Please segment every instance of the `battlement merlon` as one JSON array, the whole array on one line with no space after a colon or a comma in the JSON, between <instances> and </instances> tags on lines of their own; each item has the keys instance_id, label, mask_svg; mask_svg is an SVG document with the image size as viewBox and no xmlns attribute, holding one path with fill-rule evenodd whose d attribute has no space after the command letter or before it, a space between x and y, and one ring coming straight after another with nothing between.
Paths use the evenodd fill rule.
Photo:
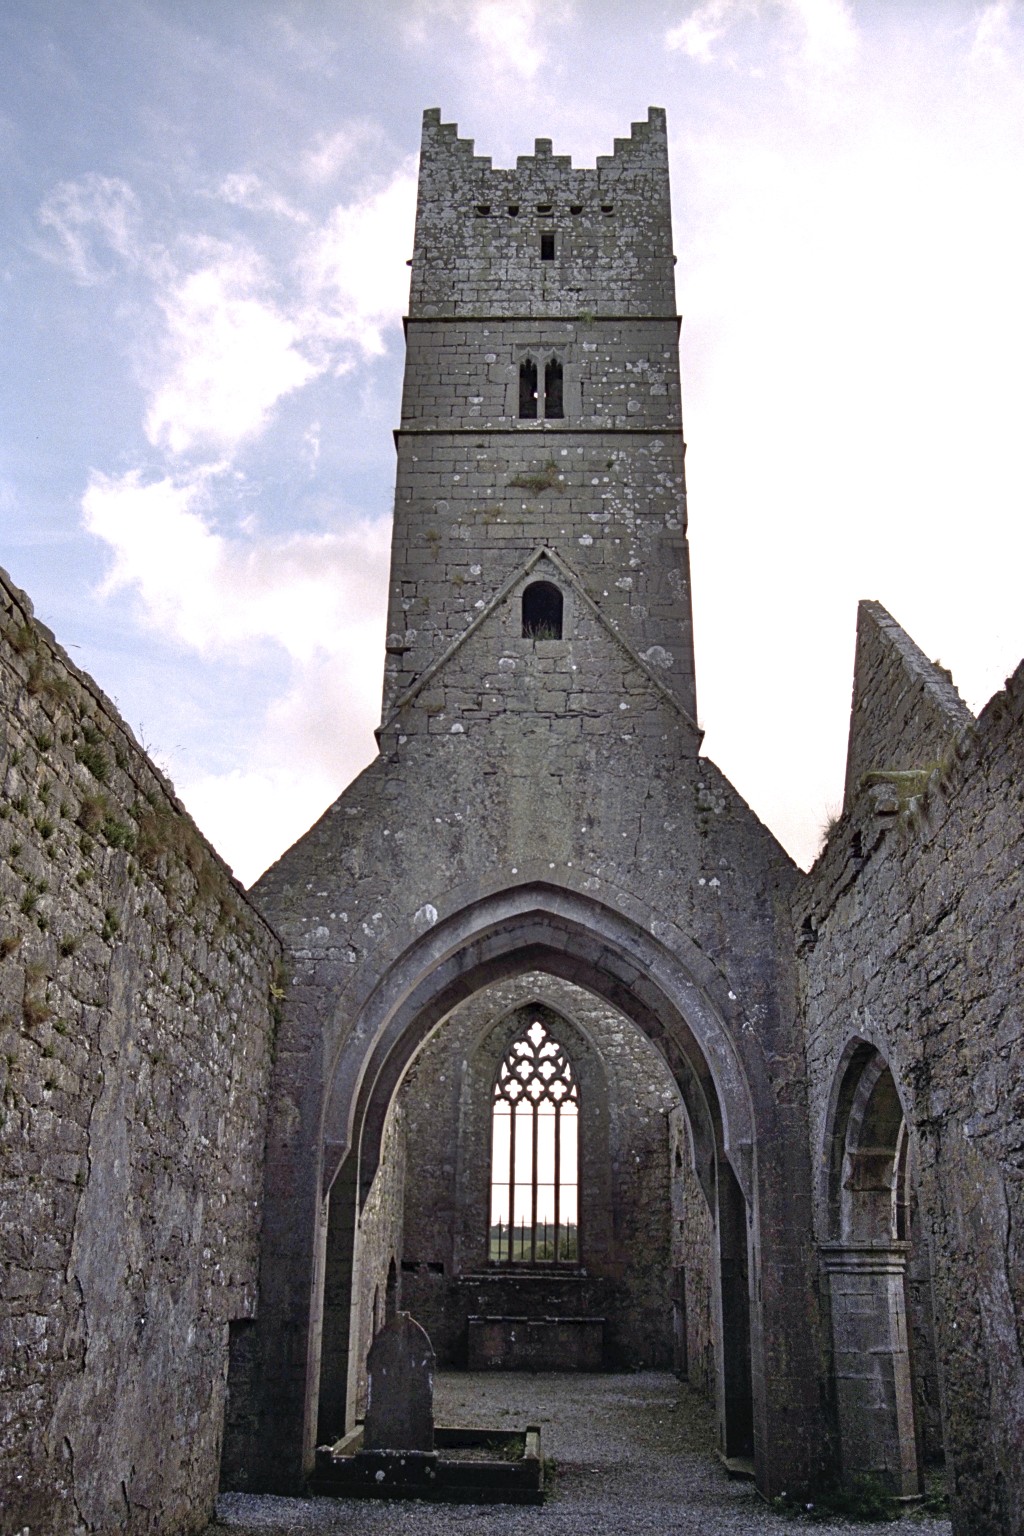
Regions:
<instances>
[{"instance_id":1,"label":"battlement merlon","mask_svg":"<svg viewBox=\"0 0 1024 1536\"><path fill-rule=\"evenodd\" d=\"M457 124L442 122L438 108L424 113L409 316L570 315L675 317L675 303L666 121L664 109L651 107L646 121L633 123L630 137L616 139L612 155L599 156L593 168L573 166L570 156L554 155L550 139L536 139L533 155L521 155L513 168L495 168L490 157L476 155L473 140L459 138Z\"/></svg>"},{"instance_id":2,"label":"battlement merlon","mask_svg":"<svg viewBox=\"0 0 1024 1536\"><path fill-rule=\"evenodd\" d=\"M630 138L615 138L612 155L598 156L592 172L628 167L639 156L659 155L662 169L667 165L667 130L665 108L650 106L646 120L631 123ZM421 160L449 158L464 166L471 165L479 173L510 174L501 168L494 169L491 156L479 156L474 153L475 140L458 137L458 124L442 122L440 108L427 108L423 115ZM518 155L515 170L528 171L539 163L558 170L573 170L571 156L553 155L551 139L539 138L535 140L534 155ZM587 168L578 166L577 171L586 172Z\"/></svg>"}]
</instances>

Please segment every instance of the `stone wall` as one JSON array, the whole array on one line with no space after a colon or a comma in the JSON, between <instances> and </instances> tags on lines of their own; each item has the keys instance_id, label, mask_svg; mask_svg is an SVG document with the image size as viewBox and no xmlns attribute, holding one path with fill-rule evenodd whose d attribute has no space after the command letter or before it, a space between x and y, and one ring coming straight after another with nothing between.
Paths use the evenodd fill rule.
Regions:
<instances>
[{"instance_id":1,"label":"stone wall","mask_svg":"<svg viewBox=\"0 0 1024 1536\"><path fill-rule=\"evenodd\" d=\"M675 1335L673 1366L685 1375L690 1384L711 1401L715 1396L715 1353L713 1295L713 1247L715 1238L713 1217L696 1172L692 1133L682 1104L672 1109L669 1122L670 1144L672 1232L671 1253Z\"/></svg>"},{"instance_id":2,"label":"stone wall","mask_svg":"<svg viewBox=\"0 0 1024 1536\"><path fill-rule=\"evenodd\" d=\"M0 1492L5 1530L61 1534L86 1530L173 1533L202 1527L217 1487L229 1325L255 1310L264 1136L280 946L106 699L33 619L28 599L0 579L0 1026L0 1098L3 1118L0 1160L0 1361Z\"/></svg>"},{"instance_id":3,"label":"stone wall","mask_svg":"<svg viewBox=\"0 0 1024 1536\"><path fill-rule=\"evenodd\" d=\"M626 1018L577 986L535 972L482 990L442 1023L411 1066L400 1093L408 1130L403 1302L429 1330L442 1363L463 1363L468 1315L601 1315L606 1317L606 1362L627 1368L669 1366L672 1361L668 1116L680 1097L663 1058ZM580 1090L580 1216L583 1274L510 1276L488 1265L486 1239L489 1197L491 1086L507 1035L522 1026L517 1009L539 1000L556 1014L555 1030L572 1059Z\"/></svg>"},{"instance_id":4,"label":"stone wall","mask_svg":"<svg viewBox=\"0 0 1024 1536\"><path fill-rule=\"evenodd\" d=\"M406 1195L406 1136L404 1108L400 1102L391 1107L383 1142L380 1163L359 1219L358 1251L359 1279L359 1321L356 1347L358 1412L363 1413L366 1397L366 1359L374 1336L401 1304L401 1258L403 1250L403 1224ZM339 1425L338 1434L343 1433L344 1425Z\"/></svg>"},{"instance_id":5,"label":"stone wall","mask_svg":"<svg viewBox=\"0 0 1024 1536\"><path fill-rule=\"evenodd\" d=\"M949 673L937 663L931 663L881 604L867 600L859 604L853 696L846 779L846 795L855 796L866 773L880 769L889 772L931 768L949 750L952 739L972 722L973 718L957 692Z\"/></svg>"},{"instance_id":6,"label":"stone wall","mask_svg":"<svg viewBox=\"0 0 1024 1536\"><path fill-rule=\"evenodd\" d=\"M1024 1032L1019 994L1024 954L1021 866L1024 861L1024 664L973 724L954 693L942 721L934 707L947 681L882 611L861 615L872 644L863 647L854 698L860 700L861 774L851 786L845 814L807 884L801 911L813 1165L818 1169L818 1239L832 1238L826 1185L836 1081L854 1041L864 1041L889 1063L911 1132L920 1196L920 1235L930 1252L935 1304L935 1333L957 1534L995 1536L1024 1528L1024 1245L1024 1155L1021 1132L1024 1103ZM929 728L908 740L898 734L904 722L926 719Z\"/></svg>"}]
</instances>

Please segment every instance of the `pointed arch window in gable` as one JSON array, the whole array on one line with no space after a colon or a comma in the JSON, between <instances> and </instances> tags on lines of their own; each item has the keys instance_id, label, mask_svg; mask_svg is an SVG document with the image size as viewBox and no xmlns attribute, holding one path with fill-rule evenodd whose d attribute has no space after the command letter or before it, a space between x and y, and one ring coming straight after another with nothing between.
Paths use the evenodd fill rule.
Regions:
<instances>
[{"instance_id":1,"label":"pointed arch window in gable","mask_svg":"<svg viewBox=\"0 0 1024 1536\"><path fill-rule=\"evenodd\" d=\"M538 415L538 372L537 363L527 356L520 364L519 377L519 419L536 419Z\"/></svg>"},{"instance_id":2,"label":"pointed arch window in gable","mask_svg":"<svg viewBox=\"0 0 1024 1536\"><path fill-rule=\"evenodd\" d=\"M578 1209L578 1088L570 1057L536 1017L508 1048L495 1078L492 1096L492 1136L489 1259L492 1264L542 1266L580 1264Z\"/></svg>"},{"instance_id":3,"label":"pointed arch window in gable","mask_svg":"<svg viewBox=\"0 0 1024 1536\"><path fill-rule=\"evenodd\" d=\"M562 591L554 584L547 581L534 581L526 587L522 595L522 638L538 640L561 640L563 635L563 622L564 604Z\"/></svg>"},{"instance_id":4,"label":"pointed arch window in gable","mask_svg":"<svg viewBox=\"0 0 1024 1536\"><path fill-rule=\"evenodd\" d=\"M544 411L545 419L560 419L564 417L563 400L563 365L557 358L551 357L545 365L545 404Z\"/></svg>"}]
</instances>

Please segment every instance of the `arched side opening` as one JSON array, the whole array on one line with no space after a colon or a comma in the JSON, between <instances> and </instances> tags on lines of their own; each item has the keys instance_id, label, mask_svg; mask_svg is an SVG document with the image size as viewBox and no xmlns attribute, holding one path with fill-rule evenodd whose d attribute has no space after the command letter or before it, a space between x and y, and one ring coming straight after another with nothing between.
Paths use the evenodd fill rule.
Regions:
<instances>
[{"instance_id":1,"label":"arched side opening","mask_svg":"<svg viewBox=\"0 0 1024 1536\"><path fill-rule=\"evenodd\" d=\"M909 1497L921 1492L921 1448L918 1405L922 1389L916 1382L914 1345L921 1342L922 1328L915 1329L908 1307L908 1276L913 1274L919 1292L924 1244L912 1242L915 1206L912 1139L894 1077L882 1054L867 1041L855 1040L848 1046L835 1089L827 1146L827 1214L830 1240L823 1245L823 1266L828 1279L834 1385L843 1476L875 1475L897 1496ZM931 1356L929 1315L923 1349Z\"/></svg>"},{"instance_id":2,"label":"arched side opening","mask_svg":"<svg viewBox=\"0 0 1024 1536\"><path fill-rule=\"evenodd\" d=\"M555 584L542 580L530 583L524 590L522 596L522 637L536 640L561 640L563 635L563 621L564 601L562 592Z\"/></svg>"},{"instance_id":3,"label":"arched side opening","mask_svg":"<svg viewBox=\"0 0 1024 1536\"><path fill-rule=\"evenodd\" d=\"M683 1096L694 1134L695 1162L716 1214L714 1268L718 1322L716 1380L723 1448L731 1455L750 1455L755 1415L751 1354L749 1241L752 1225L739 1175L729 1165L723 1106L706 1050L730 1089L729 1112L740 1169L746 1177L750 1162L742 1155L750 1112L723 1032L707 1037L705 1050L698 1046L684 1014L653 980L659 966L653 954L641 980L635 951L655 942L636 934L628 951L617 949L607 933L586 933L547 914L521 913L518 921L507 918L455 950L432 936L441 953L428 975L395 981L387 1017L382 1017L375 1050L364 1060L361 1084L346 1114L356 1145L341 1161L342 1188L348 1191L351 1165L358 1165L362 1201L372 1191L383 1125L397 1088L421 1041L454 1005L492 981L536 969L580 984L622 1009L659 1047ZM320 1418L325 1422L324 1404L331 1402L331 1434L341 1432L342 1369L348 1366L347 1418L353 1413L357 1360L348 1356L347 1341L337 1339L328 1351L325 1333ZM341 1251L353 1253L359 1243L337 1231L331 1238ZM680 991L686 993L688 1010L699 1004L699 993L681 978ZM358 1208L348 1207L349 1226L356 1225ZM339 1142L327 1129L328 1145Z\"/></svg>"}]
</instances>

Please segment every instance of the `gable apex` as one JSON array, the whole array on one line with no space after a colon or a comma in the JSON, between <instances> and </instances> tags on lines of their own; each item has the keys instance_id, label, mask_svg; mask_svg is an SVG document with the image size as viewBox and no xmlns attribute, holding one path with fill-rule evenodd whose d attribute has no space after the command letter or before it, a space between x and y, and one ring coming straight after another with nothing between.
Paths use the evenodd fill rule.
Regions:
<instances>
[{"instance_id":1,"label":"gable apex","mask_svg":"<svg viewBox=\"0 0 1024 1536\"><path fill-rule=\"evenodd\" d=\"M698 749L704 733L658 674L659 667L671 665L672 659L662 647L651 646L647 653L638 653L603 612L564 557L550 546L537 546L446 649L398 699L376 733L378 741L400 715L449 665L470 640L532 577L549 577L571 594L573 599L622 653L629 665L637 669L663 702L667 702L694 735Z\"/></svg>"}]
</instances>

